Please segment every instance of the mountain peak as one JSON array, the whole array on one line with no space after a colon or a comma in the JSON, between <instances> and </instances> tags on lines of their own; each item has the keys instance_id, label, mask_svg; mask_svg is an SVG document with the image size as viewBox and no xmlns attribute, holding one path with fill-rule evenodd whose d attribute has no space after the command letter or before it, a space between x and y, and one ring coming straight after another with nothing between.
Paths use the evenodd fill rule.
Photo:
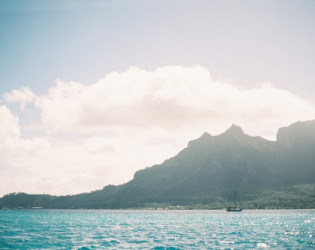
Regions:
<instances>
[{"instance_id":1,"label":"mountain peak","mask_svg":"<svg viewBox=\"0 0 315 250\"><path fill-rule=\"evenodd\" d=\"M237 135L243 135L244 133L241 127L237 126L238 125L233 124L229 129L224 132L224 134Z\"/></svg>"},{"instance_id":2,"label":"mountain peak","mask_svg":"<svg viewBox=\"0 0 315 250\"><path fill-rule=\"evenodd\" d=\"M200 138L205 138L206 139L212 137L211 134L210 134L206 132L204 132Z\"/></svg>"},{"instance_id":3,"label":"mountain peak","mask_svg":"<svg viewBox=\"0 0 315 250\"><path fill-rule=\"evenodd\" d=\"M307 121L301 122L301 121L294 123L287 127L283 127L278 130L277 135L277 141L281 144L288 147L291 147L299 145L300 146L304 146L308 143L310 143L314 145L315 133L315 120L309 120L311 121Z\"/></svg>"}]
</instances>

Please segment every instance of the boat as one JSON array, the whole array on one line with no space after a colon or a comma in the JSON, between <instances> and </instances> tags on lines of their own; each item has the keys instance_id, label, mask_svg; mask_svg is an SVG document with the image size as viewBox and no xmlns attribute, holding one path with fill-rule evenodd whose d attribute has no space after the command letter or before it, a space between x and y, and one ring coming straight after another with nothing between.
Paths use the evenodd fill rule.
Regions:
<instances>
[{"instance_id":1,"label":"boat","mask_svg":"<svg viewBox=\"0 0 315 250\"><path fill-rule=\"evenodd\" d=\"M241 212L243 210L241 206L241 202L239 200L239 206L237 206L237 192L235 192L234 197L234 206L231 206L229 203L229 205L226 209L227 212Z\"/></svg>"}]
</instances>

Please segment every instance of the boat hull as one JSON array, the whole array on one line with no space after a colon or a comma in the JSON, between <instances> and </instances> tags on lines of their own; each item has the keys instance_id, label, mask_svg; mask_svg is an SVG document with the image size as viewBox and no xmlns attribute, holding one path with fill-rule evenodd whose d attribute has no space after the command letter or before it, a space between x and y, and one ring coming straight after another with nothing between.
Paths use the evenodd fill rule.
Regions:
<instances>
[{"instance_id":1,"label":"boat hull","mask_svg":"<svg viewBox=\"0 0 315 250\"><path fill-rule=\"evenodd\" d=\"M230 212L241 212L243 210L241 209L230 210L228 209L225 211Z\"/></svg>"},{"instance_id":2,"label":"boat hull","mask_svg":"<svg viewBox=\"0 0 315 250\"><path fill-rule=\"evenodd\" d=\"M225 210L228 212L240 212L244 209L241 208L231 207L229 207Z\"/></svg>"}]
</instances>

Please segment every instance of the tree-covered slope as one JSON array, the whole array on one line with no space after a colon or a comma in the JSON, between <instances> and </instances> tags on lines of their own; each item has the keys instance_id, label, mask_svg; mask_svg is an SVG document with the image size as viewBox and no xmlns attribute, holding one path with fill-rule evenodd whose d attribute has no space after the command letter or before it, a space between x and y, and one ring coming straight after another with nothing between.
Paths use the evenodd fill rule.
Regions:
<instances>
[{"instance_id":1,"label":"tree-covered slope","mask_svg":"<svg viewBox=\"0 0 315 250\"><path fill-rule=\"evenodd\" d=\"M49 208L132 208L162 205L204 207L217 208L222 207L236 189L247 208L277 207L306 208L315 207L313 191L315 187L315 121L297 122L288 127L279 129L276 142L266 140L260 137L252 137L245 134L240 127L234 125L221 135L215 136L205 133L199 138L190 142L186 148L173 157L160 164L136 172L133 180L123 185L117 186L108 186L101 190L88 193L70 196L60 196L13 194L5 196L0 200L0 207L35 207L39 206Z\"/></svg>"}]
</instances>

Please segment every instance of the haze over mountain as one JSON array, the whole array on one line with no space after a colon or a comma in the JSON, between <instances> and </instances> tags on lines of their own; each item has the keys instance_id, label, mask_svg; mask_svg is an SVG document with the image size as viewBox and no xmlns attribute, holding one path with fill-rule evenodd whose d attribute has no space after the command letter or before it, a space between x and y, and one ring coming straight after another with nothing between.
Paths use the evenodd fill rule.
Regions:
<instances>
[{"instance_id":1,"label":"haze over mountain","mask_svg":"<svg viewBox=\"0 0 315 250\"><path fill-rule=\"evenodd\" d=\"M160 164L136 172L132 181L118 186L109 185L100 190L89 193L69 196L29 195L22 193L7 195L0 199L0 207L16 208L20 207L27 208L40 206L46 208L134 208L172 206L219 208L224 206L234 192L238 192L246 208L315 208L315 120L303 122L297 122L287 127L278 129L277 141L271 141L258 137L253 137L245 134L239 126L233 125L222 134L215 136L205 133L199 138L189 142L187 147L171 158Z\"/></svg>"}]
</instances>

